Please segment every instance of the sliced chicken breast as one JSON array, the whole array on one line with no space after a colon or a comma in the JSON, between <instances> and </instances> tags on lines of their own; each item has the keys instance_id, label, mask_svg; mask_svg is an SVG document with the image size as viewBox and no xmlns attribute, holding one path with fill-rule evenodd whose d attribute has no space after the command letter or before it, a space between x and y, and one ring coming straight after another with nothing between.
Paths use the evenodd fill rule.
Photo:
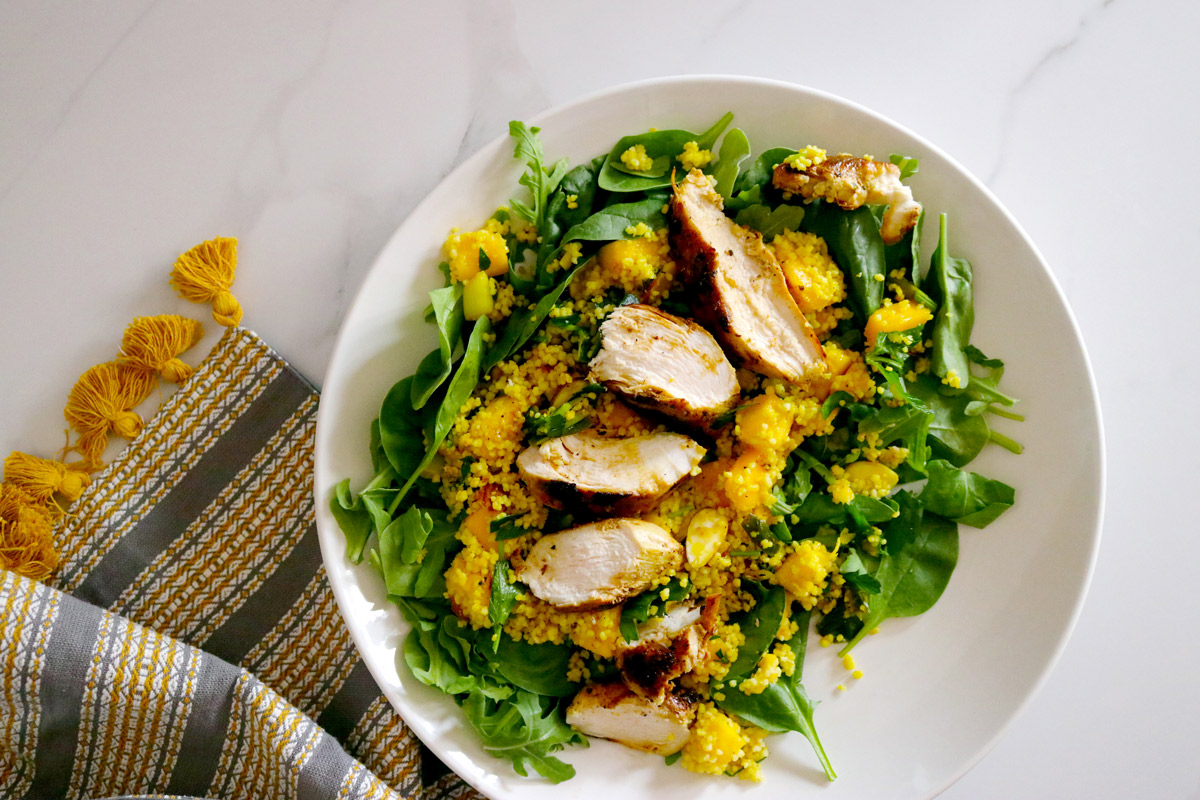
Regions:
<instances>
[{"instance_id":1,"label":"sliced chicken breast","mask_svg":"<svg viewBox=\"0 0 1200 800\"><path fill-rule=\"evenodd\" d=\"M598 513L629 515L645 510L698 466L706 450L690 438L680 434L662 432L622 439L603 437L590 432L556 438L520 452L516 462L521 476L536 498L545 504L558 509L584 509Z\"/></svg>"},{"instance_id":2,"label":"sliced chicken breast","mask_svg":"<svg viewBox=\"0 0 1200 800\"><path fill-rule=\"evenodd\" d=\"M899 168L893 164L840 153L802 170L786 163L775 166L772 182L779 189L797 194L809 199L817 198L838 204L842 209L851 210L866 204L887 204L881 225L881 237L886 244L894 244L916 225L922 206L914 200L911 189L901 183Z\"/></svg>"},{"instance_id":3,"label":"sliced chicken breast","mask_svg":"<svg viewBox=\"0 0 1200 800\"><path fill-rule=\"evenodd\" d=\"M715 627L719 596L714 595L706 601L703 613L699 605L678 604L661 617L654 618L639 626L637 641L621 646L617 654L617 662L623 681L630 690L657 703L662 702L675 679L693 669L706 655L708 641Z\"/></svg>"},{"instance_id":4,"label":"sliced chicken breast","mask_svg":"<svg viewBox=\"0 0 1200 800\"><path fill-rule=\"evenodd\" d=\"M632 748L665 756L678 752L687 741L696 710L695 700L680 694L669 694L658 704L632 692L620 683L586 685L573 699L566 712L566 722L584 735L612 740Z\"/></svg>"},{"instance_id":5,"label":"sliced chicken breast","mask_svg":"<svg viewBox=\"0 0 1200 800\"><path fill-rule=\"evenodd\" d=\"M673 242L698 300L697 316L737 355L748 369L799 384L807 384L825 372L824 352L814 332L792 298L778 262L764 245L759 233L736 224L723 213L723 198L716 192L709 178L695 169L675 189L670 208L674 219Z\"/></svg>"},{"instance_id":6,"label":"sliced chicken breast","mask_svg":"<svg viewBox=\"0 0 1200 800\"><path fill-rule=\"evenodd\" d=\"M735 370L712 335L700 325L647 305L633 304L615 309L600 326L602 346L590 363L592 380L602 383L634 404L663 413L691 425L705 427L734 406L740 392Z\"/></svg>"},{"instance_id":7,"label":"sliced chicken breast","mask_svg":"<svg viewBox=\"0 0 1200 800\"><path fill-rule=\"evenodd\" d=\"M561 608L587 610L615 604L649 589L661 578L673 574L681 568L683 561L683 548L667 531L652 523L632 518L615 518L584 525L541 537L519 561L516 567L517 579L526 584L534 595L546 602Z\"/></svg>"}]
</instances>

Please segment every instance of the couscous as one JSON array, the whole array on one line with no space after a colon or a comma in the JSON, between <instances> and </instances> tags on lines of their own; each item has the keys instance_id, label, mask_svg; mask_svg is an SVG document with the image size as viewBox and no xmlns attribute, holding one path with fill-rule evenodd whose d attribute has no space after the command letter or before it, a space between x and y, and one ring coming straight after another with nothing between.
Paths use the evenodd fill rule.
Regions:
<instances>
[{"instance_id":1,"label":"couscous","mask_svg":"<svg viewBox=\"0 0 1200 800\"><path fill-rule=\"evenodd\" d=\"M1018 453L1020 445L992 430L989 414L1019 420L998 384L1004 365L972 346L971 265L949 255L945 214L929 270L918 266L923 211L906 184L916 159L831 156L821 147L773 148L747 164L718 145L731 114L705 132L655 130L621 139L607 156L577 167L545 161L536 127L510 126L530 196L516 198L472 230L451 230L443 245L445 287L432 293L427 318L438 328L438 347L390 391L370 432L375 476L356 496L344 482L331 502L353 560L370 559L413 628L403 650L415 678L452 696L489 751L556 782L574 774L554 753L591 735L609 738L701 773L759 780L771 735L793 730L805 737L830 781L836 775L817 734L801 675L811 629L824 647L838 643L842 664L855 680L863 675L849 651L889 617L920 614L938 600L956 563L958 523L982 528L1013 503L1011 487L962 469L990 441Z\"/></svg>"}]
</instances>

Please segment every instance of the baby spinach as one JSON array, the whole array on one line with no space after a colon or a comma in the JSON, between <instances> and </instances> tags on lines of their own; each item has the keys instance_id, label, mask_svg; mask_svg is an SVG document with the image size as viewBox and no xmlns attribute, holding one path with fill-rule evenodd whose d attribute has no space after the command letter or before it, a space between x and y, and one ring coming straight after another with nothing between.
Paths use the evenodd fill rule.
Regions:
<instances>
[{"instance_id":1,"label":"baby spinach","mask_svg":"<svg viewBox=\"0 0 1200 800\"><path fill-rule=\"evenodd\" d=\"M671 168L677 156L682 153L685 144L695 141L700 149L711 149L733 118L733 113L729 111L707 130L699 134L683 130L667 130L651 131L621 138L609 153L599 174L598 185L605 190L615 192L628 192L641 191L669 186L671 182ZM641 144L654 163L649 170L636 172L628 169L621 160L621 155L629 149Z\"/></svg>"},{"instance_id":2,"label":"baby spinach","mask_svg":"<svg viewBox=\"0 0 1200 800\"><path fill-rule=\"evenodd\" d=\"M380 533L378 559L389 597L441 598L445 588L444 575L450 551L457 549L456 527L449 522L445 512L425 510L411 505L404 513L397 517Z\"/></svg>"},{"instance_id":3,"label":"baby spinach","mask_svg":"<svg viewBox=\"0 0 1200 800\"><path fill-rule=\"evenodd\" d=\"M762 204L751 205L737 212L735 219L736 223L760 231L764 241L769 242L785 230L799 230L805 214L803 206L785 204L772 208Z\"/></svg>"},{"instance_id":4,"label":"baby spinach","mask_svg":"<svg viewBox=\"0 0 1200 800\"><path fill-rule=\"evenodd\" d=\"M837 776L821 743L814 724L813 716L816 705L808 696L800 680L803 655L803 641L807 636L808 612L804 612L801 631L790 643L797 656L797 669L792 676L782 675L776 683L769 684L761 693L748 695L736 688L726 688L716 702L719 707L750 723L770 732L798 731L809 741L828 779L832 782Z\"/></svg>"},{"instance_id":5,"label":"baby spinach","mask_svg":"<svg viewBox=\"0 0 1200 800\"><path fill-rule=\"evenodd\" d=\"M793 514L805 501L812 490L811 470L800 458L789 456L785 465L780 486L776 493L771 509L771 513L777 516L785 516Z\"/></svg>"},{"instance_id":6,"label":"baby spinach","mask_svg":"<svg viewBox=\"0 0 1200 800\"><path fill-rule=\"evenodd\" d=\"M423 456L411 471L392 502L389 511L394 513L419 475L431 462L450 431L456 418L478 383L481 373L481 363L484 358L485 339L491 331L490 319L483 317L474 324L463 355L432 420L432 424ZM386 430L383 423L384 416L381 412L381 432L384 436L385 450L387 446ZM401 475L406 473L397 464L397 472ZM406 450L402 454L409 457L412 451ZM384 409L388 410L388 402L385 398ZM397 390L394 386L388 398ZM407 424L411 426L414 420L410 418Z\"/></svg>"},{"instance_id":7,"label":"baby spinach","mask_svg":"<svg viewBox=\"0 0 1200 800\"><path fill-rule=\"evenodd\" d=\"M935 378L925 373L907 387L930 411L928 440L932 455L947 460L956 466L961 467L972 461L993 437L987 422L981 415L971 415L967 413L967 405L972 401L967 394L947 389Z\"/></svg>"},{"instance_id":8,"label":"baby spinach","mask_svg":"<svg viewBox=\"0 0 1200 800\"><path fill-rule=\"evenodd\" d=\"M638 625L664 613L668 603L681 601L690 595L690 591L676 576L665 587L652 589L626 601L622 607L619 629L626 642L636 641L639 637ZM661 595L666 590L666 599Z\"/></svg>"},{"instance_id":9,"label":"baby spinach","mask_svg":"<svg viewBox=\"0 0 1200 800\"><path fill-rule=\"evenodd\" d=\"M722 142L716 166L712 171L712 175L716 183L716 191L727 199L731 196L741 163L750 155L750 144L745 132L738 128L734 128L728 133Z\"/></svg>"},{"instance_id":10,"label":"baby spinach","mask_svg":"<svg viewBox=\"0 0 1200 800\"><path fill-rule=\"evenodd\" d=\"M421 409L435 392L450 375L454 351L459 341L464 320L462 299L463 286L460 282L448 287L430 291L431 305L438 332L438 348L430 353L420 362L411 384L411 407L415 410Z\"/></svg>"},{"instance_id":11,"label":"baby spinach","mask_svg":"<svg viewBox=\"0 0 1200 800\"><path fill-rule=\"evenodd\" d=\"M772 184L774 167L796 152L790 148L777 147L766 150L753 161L749 169L742 173L735 182L733 196L727 199L726 206L727 210L739 210L755 204L767 204L767 195L772 194L769 190Z\"/></svg>"},{"instance_id":12,"label":"baby spinach","mask_svg":"<svg viewBox=\"0 0 1200 800\"><path fill-rule=\"evenodd\" d=\"M540 239L537 259L539 275L559 247L563 232L586 220L592 214L596 193L596 177L600 165L598 159L596 163L578 166L568 172L550 198L543 228L539 229ZM567 198L575 198L570 203Z\"/></svg>"},{"instance_id":13,"label":"baby spinach","mask_svg":"<svg viewBox=\"0 0 1200 800\"><path fill-rule=\"evenodd\" d=\"M923 401L922 405L926 410L910 404L895 406L884 406L875 413L858 421L858 436L863 437L873 434L879 438L879 446L885 446L897 441L909 451L906 462L918 472L924 473L926 462L929 456L928 436L933 414L928 408L928 403Z\"/></svg>"},{"instance_id":14,"label":"baby spinach","mask_svg":"<svg viewBox=\"0 0 1200 800\"><path fill-rule=\"evenodd\" d=\"M970 377L969 360L964 350L969 343L974 321L972 278L972 268L966 260L948 256L947 214L941 214L939 222L939 243L932 257L928 278L928 293L938 306L933 322L932 333L933 350L931 359L934 373L942 379L954 374L965 387Z\"/></svg>"},{"instance_id":15,"label":"baby spinach","mask_svg":"<svg viewBox=\"0 0 1200 800\"><path fill-rule=\"evenodd\" d=\"M857 550L851 549L838 569L839 574L849 583L863 595L878 593L882 589L879 581L870 573Z\"/></svg>"},{"instance_id":16,"label":"baby spinach","mask_svg":"<svg viewBox=\"0 0 1200 800\"><path fill-rule=\"evenodd\" d=\"M348 477L336 485L330 501L330 510L345 536L347 547L346 551L347 557L353 564L361 562L364 549L371 532L371 517L362 503L360 498L353 495L349 488Z\"/></svg>"},{"instance_id":17,"label":"baby spinach","mask_svg":"<svg viewBox=\"0 0 1200 800\"><path fill-rule=\"evenodd\" d=\"M506 633L500 638L498 647L494 653L484 649L482 654L494 671L520 689L549 697L564 697L572 695L580 687L566 678L573 648L566 644L541 643L535 644L515 640Z\"/></svg>"},{"instance_id":18,"label":"baby spinach","mask_svg":"<svg viewBox=\"0 0 1200 800\"><path fill-rule=\"evenodd\" d=\"M904 181L919 172L919 160L914 157L905 156L900 154L891 154L889 158L890 163L896 165L900 171L900 180Z\"/></svg>"},{"instance_id":19,"label":"baby spinach","mask_svg":"<svg viewBox=\"0 0 1200 800\"><path fill-rule=\"evenodd\" d=\"M894 502L889 499L876 499L866 495L856 495L848 504L837 504L827 493L813 493L808 496L795 512L800 524L812 525L827 524L838 526L846 524L848 517L857 512L868 523L878 524L892 519L896 510Z\"/></svg>"},{"instance_id":20,"label":"baby spinach","mask_svg":"<svg viewBox=\"0 0 1200 800\"><path fill-rule=\"evenodd\" d=\"M756 606L730 620L739 624L741 633L745 636L745 642L738 648L738 657L727 673L726 681L740 680L754 673L761 658L771 647L778 633L786 607L786 591L780 586L764 587L759 583L743 580L743 588L750 590L756 601ZM737 688L726 688L725 693L735 692Z\"/></svg>"},{"instance_id":21,"label":"baby spinach","mask_svg":"<svg viewBox=\"0 0 1200 800\"><path fill-rule=\"evenodd\" d=\"M581 264L571 270L555 288L539 299L535 305L523 308L513 312L500 335L488 350L479 368L479 375L486 376L497 363L510 357L521 349L528 340L535 333L583 265ZM483 318L479 322L485 322L488 318Z\"/></svg>"},{"instance_id":22,"label":"baby spinach","mask_svg":"<svg viewBox=\"0 0 1200 800\"><path fill-rule=\"evenodd\" d=\"M886 278L887 260L878 221L869 207L863 206L851 211L844 210L833 204L818 200L810 204L803 222L804 231L821 236L827 244L831 257L844 273L849 284L851 304L863 322L881 306L885 290L885 280L876 280L876 275Z\"/></svg>"},{"instance_id":23,"label":"baby spinach","mask_svg":"<svg viewBox=\"0 0 1200 800\"><path fill-rule=\"evenodd\" d=\"M666 219L662 210L667 201L667 196L656 193L640 200L612 205L593 214L567 230L559 245L558 252L567 243L575 241L612 241L631 238L635 235L626 231L630 228L635 228L640 223L644 223L647 227L656 230L666 226Z\"/></svg>"},{"instance_id":24,"label":"baby spinach","mask_svg":"<svg viewBox=\"0 0 1200 800\"><path fill-rule=\"evenodd\" d=\"M932 512L958 523L977 528L984 528L1014 504L1016 490L1003 482L961 470L944 460L935 460L928 463L928 481L919 496L927 511Z\"/></svg>"},{"instance_id":25,"label":"baby spinach","mask_svg":"<svg viewBox=\"0 0 1200 800\"><path fill-rule=\"evenodd\" d=\"M920 615L931 608L945 590L957 562L958 550L957 524L937 515L925 513L921 501L907 491L901 491L893 497L899 505L900 516L883 528L888 543L874 576L881 588L870 596L869 610L859 633L838 654L845 656L870 632L887 619Z\"/></svg>"}]
</instances>

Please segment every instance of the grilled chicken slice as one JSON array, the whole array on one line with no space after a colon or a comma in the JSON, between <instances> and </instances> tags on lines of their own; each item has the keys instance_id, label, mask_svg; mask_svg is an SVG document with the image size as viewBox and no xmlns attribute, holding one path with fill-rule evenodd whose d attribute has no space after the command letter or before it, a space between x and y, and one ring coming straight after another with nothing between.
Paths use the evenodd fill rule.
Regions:
<instances>
[{"instance_id":1,"label":"grilled chicken slice","mask_svg":"<svg viewBox=\"0 0 1200 800\"><path fill-rule=\"evenodd\" d=\"M609 739L632 748L665 756L678 752L686 743L696 711L696 702L683 694L669 694L659 704L633 693L621 683L588 685L577 694L566 711L566 720L569 725L588 736Z\"/></svg>"},{"instance_id":2,"label":"grilled chicken slice","mask_svg":"<svg viewBox=\"0 0 1200 800\"><path fill-rule=\"evenodd\" d=\"M674 218L673 241L690 282L698 296L697 318L713 330L750 370L803 385L819 377L825 370L824 352L814 332L792 298L778 262L762 242L761 235L733 222L723 213L723 200L707 177L695 169L675 188L670 207Z\"/></svg>"},{"instance_id":3,"label":"grilled chicken slice","mask_svg":"<svg viewBox=\"0 0 1200 800\"><path fill-rule=\"evenodd\" d=\"M534 595L552 605L565 609L586 610L614 604L647 590L658 580L679 570L683 562L683 547L666 531L657 525L634 518L615 518L584 525L541 537L519 561L516 567L517 579L526 584Z\"/></svg>"},{"instance_id":4,"label":"grilled chicken slice","mask_svg":"<svg viewBox=\"0 0 1200 800\"><path fill-rule=\"evenodd\" d=\"M894 164L876 161L866 158L842 154L825 159L803 170L786 163L775 166L772 182L779 189L801 195L807 199L817 198L838 204L842 209L851 210L866 204L887 204L881 225L881 237L886 244L894 244L916 225L922 206L914 200L910 188L901 184L899 168Z\"/></svg>"},{"instance_id":5,"label":"grilled chicken slice","mask_svg":"<svg viewBox=\"0 0 1200 800\"><path fill-rule=\"evenodd\" d=\"M714 595L706 600L704 607L687 604L679 604L662 616L654 618L639 626L637 641L623 646L617 652L617 662L623 681L630 690L657 703L663 702L673 680L693 669L705 656L709 639L715 629L719 595Z\"/></svg>"},{"instance_id":6,"label":"grilled chicken slice","mask_svg":"<svg viewBox=\"0 0 1200 800\"><path fill-rule=\"evenodd\" d=\"M546 505L561 509L583 508L598 513L629 515L645 510L700 464L706 450L689 437L675 433L656 433L623 439L602 437L590 431L556 438L524 450L516 461L521 476L534 495Z\"/></svg>"},{"instance_id":7,"label":"grilled chicken slice","mask_svg":"<svg viewBox=\"0 0 1200 800\"><path fill-rule=\"evenodd\" d=\"M634 404L660 412L694 426L705 427L712 425L717 417L731 409L739 396L739 387L734 369L711 334L701 326L648 305L633 304L615 309L601 325L602 347L590 363L592 380L602 383Z\"/></svg>"}]
</instances>

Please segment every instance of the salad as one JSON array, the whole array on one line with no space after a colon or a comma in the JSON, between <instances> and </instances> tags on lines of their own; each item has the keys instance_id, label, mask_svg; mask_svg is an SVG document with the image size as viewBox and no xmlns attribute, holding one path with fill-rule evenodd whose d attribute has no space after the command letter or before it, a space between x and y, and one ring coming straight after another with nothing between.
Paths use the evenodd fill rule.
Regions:
<instances>
[{"instance_id":1,"label":"salad","mask_svg":"<svg viewBox=\"0 0 1200 800\"><path fill-rule=\"evenodd\" d=\"M356 493L343 480L330 499L352 562L370 561L411 626L402 653L415 678L452 696L487 751L557 783L575 775L558 751L604 737L698 772L758 780L771 734L803 735L830 781L837 776L818 735L802 676L811 630L860 679L852 651L889 619L923 614L941 597L957 562L959 525L984 528L1015 502L1010 485L963 469L991 442L1018 454L1022 447L993 428L994 418L1021 419L999 385L1005 365L970 344L974 315L971 265L950 255L946 214L938 219L938 242L927 270L918 263L924 210L904 182L919 169L916 158L833 155L813 145L771 148L752 158L750 143L729 112L705 131L653 130L624 137L590 163L546 162L537 127L510 123L516 158L525 165L517 196L472 230L452 230L443 245L443 287L432 291L425 317L437 331L437 346L388 392L369 433L374 477Z\"/></svg>"}]
</instances>

